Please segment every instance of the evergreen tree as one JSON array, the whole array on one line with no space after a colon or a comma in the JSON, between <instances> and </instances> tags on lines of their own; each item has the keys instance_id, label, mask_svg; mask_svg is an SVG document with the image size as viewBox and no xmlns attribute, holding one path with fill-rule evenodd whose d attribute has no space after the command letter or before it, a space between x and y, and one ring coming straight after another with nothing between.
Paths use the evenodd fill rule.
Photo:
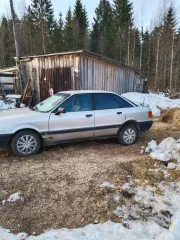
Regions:
<instances>
[{"instance_id":1,"label":"evergreen tree","mask_svg":"<svg viewBox=\"0 0 180 240\"><path fill-rule=\"evenodd\" d=\"M100 29L99 24L96 18L94 18L94 21L93 28L90 34L91 43L90 44L90 49L91 51L96 53L100 53L99 43L100 41Z\"/></svg>"},{"instance_id":2,"label":"evergreen tree","mask_svg":"<svg viewBox=\"0 0 180 240\"><path fill-rule=\"evenodd\" d=\"M130 60L130 49L132 32L133 22L133 16L132 18L133 12L133 8L132 3L128 0L114 0L113 6L114 14L115 27L117 43L116 44L116 52L118 53L117 58L117 60L119 60L125 63L129 64Z\"/></svg>"},{"instance_id":3,"label":"evergreen tree","mask_svg":"<svg viewBox=\"0 0 180 240\"><path fill-rule=\"evenodd\" d=\"M55 24L54 15L54 11L52 5L51 0L32 0L31 9L32 13L32 17L35 24L38 25L40 24L43 19L48 25L48 28L49 32L52 32L54 28Z\"/></svg>"},{"instance_id":4,"label":"evergreen tree","mask_svg":"<svg viewBox=\"0 0 180 240\"><path fill-rule=\"evenodd\" d=\"M175 29L176 24L175 13L173 6L171 5L168 10L167 15L165 17L165 27L167 27L171 29Z\"/></svg>"},{"instance_id":5,"label":"evergreen tree","mask_svg":"<svg viewBox=\"0 0 180 240\"><path fill-rule=\"evenodd\" d=\"M39 27L39 31L41 34L41 42L43 46L43 53L46 53L51 51L51 41L52 35L55 25L54 16L54 12L52 6L51 0L32 0L31 9L32 21L33 19L34 24L38 29Z\"/></svg>"},{"instance_id":6,"label":"evergreen tree","mask_svg":"<svg viewBox=\"0 0 180 240\"><path fill-rule=\"evenodd\" d=\"M61 14L60 12L59 17L58 23L55 24L55 27L53 32L52 45L52 51L55 52L60 52L64 51L64 28L63 30L64 24L62 16L62 12Z\"/></svg>"},{"instance_id":7,"label":"evergreen tree","mask_svg":"<svg viewBox=\"0 0 180 240\"><path fill-rule=\"evenodd\" d=\"M171 5L168 10L166 16L165 14L164 24L162 27L161 42L162 40L161 49L161 56L160 63L164 65L162 68L164 68L164 89L170 87L170 80L172 73L171 74L172 55L172 51L174 47L172 46L174 42L175 32L176 23L175 16L175 12L173 6Z\"/></svg>"},{"instance_id":8,"label":"evergreen tree","mask_svg":"<svg viewBox=\"0 0 180 240\"><path fill-rule=\"evenodd\" d=\"M114 52L113 48L114 42L114 29L113 12L110 4L108 0L101 0L98 6L95 11L95 16L94 20L93 29L91 33L91 50L95 52L99 53L108 57L114 57Z\"/></svg>"},{"instance_id":9,"label":"evergreen tree","mask_svg":"<svg viewBox=\"0 0 180 240\"><path fill-rule=\"evenodd\" d=\"M12 22L7 20L8 19L4 16L3 15L0 27L0 49L1 55L0 62L0 66L3 67L11 66L13 63L13 54L15 54L14 43L13 38L11 33L10 35L9 29L11 32L12 28Z\"/></svg>"},{"instance_id":10,"label":"evergreen tree","mask_svg":"<svg viewBox=\"0 0 180 240\"><path fill-rule=\"evenodd\" d=\"M142 44L141 42L143 51L142 54L142 71L143 75L147 77L148 73L148 62L150 47L149 49L150 39L150 35L148 31L146 31L143 35Z\"/></svg>"},{"instance_id":11,"label":"evergreen tree","mask_svg":"<svg viewBox=\"0 0 180 240\"><path fill-rule=\"evenodd\" d=\"M66 16L64 30L64 43L65 47L64 45L66 51L73 50L74 50L74 36L73 21L72 13L71 8L69 8Z\"/></svg>"},{"instance_id":12,"label":"evergreen tree","mask_svg":"<svg viewBox=\"0 0 180 240\"><path fill-rule=\"evenodd\" d=\"M85 47L86 39L88 31L88 23L87 12L84 6L84 9L81 2L81 0L76 0L73 17L74 27L75 46L75 49L83 49Z\"/></svg>"}]
</instances>

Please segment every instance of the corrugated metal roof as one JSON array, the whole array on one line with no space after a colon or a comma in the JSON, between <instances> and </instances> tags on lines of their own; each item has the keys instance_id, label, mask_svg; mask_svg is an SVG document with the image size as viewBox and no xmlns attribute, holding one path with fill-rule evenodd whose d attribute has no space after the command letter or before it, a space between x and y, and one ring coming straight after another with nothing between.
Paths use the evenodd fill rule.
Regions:
<instances>
[{"instance_id":1,"label":"corrugated metal roof","mask_svg":"<svg viewBox=\"0 0 180 240\"><path fill-rule=\"evenodd\" d=\"M77 51L73 51L57 53L48 54L42 55L38 55L22 57L21 56L20 61L30 61L34 58L41 58L57 56L64 55L80 54L84 55L83 54L98 58L98 59L115 64L121 67L131 70L135 71L135 72L143 77L145 77L139 72L141 71L137 69L130 66L124 64L120 62L106 57L96 53L86 50L79 50Z\"/></svg>"}]
</instances>

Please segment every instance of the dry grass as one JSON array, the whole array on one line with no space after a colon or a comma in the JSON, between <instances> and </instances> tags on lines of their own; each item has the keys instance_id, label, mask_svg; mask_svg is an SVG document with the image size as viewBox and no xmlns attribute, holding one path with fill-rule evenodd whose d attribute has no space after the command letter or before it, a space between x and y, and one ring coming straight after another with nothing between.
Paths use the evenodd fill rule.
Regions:
<instances>
[{"instance_id":1,"label":"dry grass","mask_svg":"<svg viewBox=\"0 0 180 240\"><path fill-rule=\"evenodd\" d=\"M179 129L180 129L180 109L176 111L175 110L173 117L173 125Z\"/></svg>"},{"instance_id":2,"label":"dry grass","mask_svg":"<svg viewBox=\"0 0 180 240\"><path fill-rule=\"evenodd\" d=\"M169 127L174 129L175 131L175 129L179 130L180 128L180 109L169 109L166 111L164 111L159 119L162 124L163 122L165 127L165 124L169 124Z\"/></svg>"}]
</instances>

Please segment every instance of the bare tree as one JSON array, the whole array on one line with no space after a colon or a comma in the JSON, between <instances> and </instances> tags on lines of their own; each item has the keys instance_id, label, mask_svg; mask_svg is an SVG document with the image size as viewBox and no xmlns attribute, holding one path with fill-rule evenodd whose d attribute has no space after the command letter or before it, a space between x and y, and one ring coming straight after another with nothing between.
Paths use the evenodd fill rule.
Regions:
<instances>
[{"instance_id":1,"label":"bare tree","mask_svg":"<svg viewBox=\"0 0 180 240\"><path fill-rule=\"evenodd\" d=\"M19 61L20 56L19 49L18 36L17 31L16 20L15 22L16 17L15 10L14 12L13 0L10 0L10 6L12 18L13 26L14 38L15 42L16 54L17 61Z\"/></svg>"},{"instance_id":2,"label":"bare tree","mask_svg":"<svg viewBox=\"0 0 180 240\"><path fill-rule=\"evenodd\" d=\"M155 81L155 88L157 91L157 84L158 74L159 60L159 56L160 42L160 33L158 33L157 41L157 45L156 60L156 66Z\"/></svg>"},{"instance_id":3,"label":"bare tree","mask_svg":"<svg viewBox=\"0 0 180 240\"><path fill-rule=\"evenodd\" d=\"M13 27L14 37L16 53L16 60L17 72L17 76L16 80L17 80L15 84L15 89L16 87L15 91L20 92L22 92L22 85L20 73L20 65L19 67L20 53L19 48L18 35L16 21L16 15L14 10L13 1L14 0L10 0L10 6L12 18Z\"/></svg>"},{"instance_id":4,"label":"bare tree","mask_svg":"<svg viewBox=\"0 0 180 240\"><path fill-rule=\"evenodd\" d=\"M172 79L173 67L174 53L174 45L175 35L175 31L173 31L172 47L171 57L170 72L170 92L172 89Z\"/></svg>"}]
</instances>

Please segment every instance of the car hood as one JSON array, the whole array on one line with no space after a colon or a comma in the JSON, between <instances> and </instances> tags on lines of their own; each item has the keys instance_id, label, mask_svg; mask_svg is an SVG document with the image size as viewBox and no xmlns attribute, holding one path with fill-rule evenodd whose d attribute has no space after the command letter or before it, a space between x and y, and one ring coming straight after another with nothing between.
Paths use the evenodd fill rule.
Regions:
<instances>
[{"instance_id":1,"label":"car hood","mask_svg":"<svg viewBox=\"0 0 180 240\"><path fill-rule=\"evenodd\" d=\"M0 123L2 120L4 124L6 120L7 121L12 120L13 122L13 119L17 121L17 119L21 119L23 121L24 118L34 117L42 114L42 113L34 111L30 110L32 109L26 108L18 108L14 109L2 110L0 112Z\"/></svg>"}]
</instances>

